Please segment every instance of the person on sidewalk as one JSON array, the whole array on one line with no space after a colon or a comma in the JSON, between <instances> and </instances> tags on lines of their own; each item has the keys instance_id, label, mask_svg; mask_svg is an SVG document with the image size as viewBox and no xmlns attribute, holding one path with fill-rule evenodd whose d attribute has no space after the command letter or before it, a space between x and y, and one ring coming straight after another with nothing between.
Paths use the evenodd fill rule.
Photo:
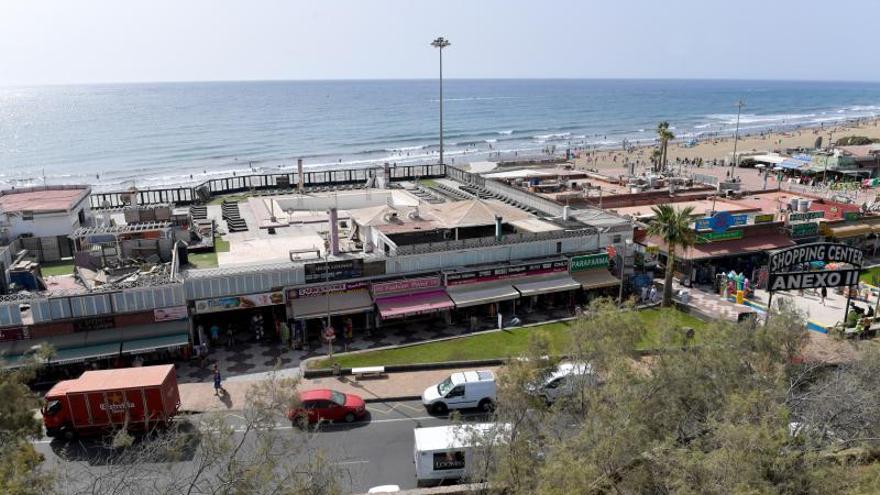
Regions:
<instances>
[{"instance_id":1,"label":"person on sidewalk","mask_svg":"<svg viewBox=\"0 0 880 495\"><path fill-rule=\"evenodd\" d=\"M222 378L217 364L215 364L213 370L213 379L215 392L214 396L219 396L221 391L224 395L227 392L223 388L221 382Z\"/></svg>"},{"instance_id":2,"label":"person on sidewalk","mask_svg":"<svg viewBox=\"0 0 880 495\"><path fill-rule=\"evenodd\" d=\"M216 322L211 325L209 330L210 334L211 344L212 346L216 346L218 342L219 338L220 329Z\"/></svg>"},{"instance_id":3,"label":"person on sidewalk","mask_svg":"<svg viewBox=\"0 0 880 495\"><path fill-rule=\"evenodd\" d=\"M821 303L824 307L825 306L825 302L827 295L827 288L825 287L821 287L820 292Z\"/></svg>"}]
</instances>

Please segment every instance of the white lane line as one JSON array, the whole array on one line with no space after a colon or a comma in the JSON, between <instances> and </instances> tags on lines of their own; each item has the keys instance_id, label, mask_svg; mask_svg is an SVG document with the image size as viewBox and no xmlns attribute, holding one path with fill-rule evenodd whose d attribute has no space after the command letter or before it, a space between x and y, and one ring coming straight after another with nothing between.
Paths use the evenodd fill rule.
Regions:
<instances>
[{"instance_id":1,"label":"white lane line","mask_svg":"<svg viewBox=\"0 0 880 495\"><path fill-rule=\"evenodd\" d=\"M344 465L363 464L371 462L368 460L354 460L352 461L348 461L336 462L332 464L343 466L341 465Z\"/></svg>"}]
</instances>

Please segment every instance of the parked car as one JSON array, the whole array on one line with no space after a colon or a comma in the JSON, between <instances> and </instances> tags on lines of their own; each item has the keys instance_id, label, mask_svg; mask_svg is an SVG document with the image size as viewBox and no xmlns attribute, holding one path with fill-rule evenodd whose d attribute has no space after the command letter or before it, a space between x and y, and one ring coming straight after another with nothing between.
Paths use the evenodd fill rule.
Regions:
<instances>
[{"instance_id":1,"label":"parked car","mask_svg":"<svg viewBox=\"0 0 880 495\"><path fill-rule=\"evenodd\" d=\"M318 389L300 392L299 397L300 405L288 411L288 418L294 421L308 421L308 423L316 423L322 421L344 422L349 423L362 418L366 415L366 408L364 400L356 395L343 393L329 389Z\"/></svg>"},{"instance_id":2,"label":"parked car","mask_svg":"<svg viewBox=\"0 0 880 495\"><path fill-rule=\"evenodd\" d=\"M494 408L497 390L495 376L492 371L485 370L483 371L471 371L454 373L438 384L428 387L422 394L423 405L430 411L441 415L451 409L461 409L478 407L482 410L488 412Z\"/></svg>"},{"instance_id":3,"label":"parked car","mask_svg":"<svg viewBox=\"0 0 880 495\"><path fill-rule=\"evenodd\" d=\"M549 404L561 397L570 395L580 387L585 385L594 386L598 384L598 377L589 363L579 362L565 362L560 364L536 383L529 387L529 393L543 397Z\"/></svg>"}]
</instances>

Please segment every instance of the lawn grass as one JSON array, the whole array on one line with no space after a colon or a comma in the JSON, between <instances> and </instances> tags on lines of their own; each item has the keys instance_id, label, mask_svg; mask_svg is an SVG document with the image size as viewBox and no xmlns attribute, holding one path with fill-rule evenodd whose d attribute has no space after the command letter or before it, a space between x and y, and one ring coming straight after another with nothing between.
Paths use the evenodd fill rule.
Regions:
<instances>
[{"instance_id":1,"label":"lawn grass","mask_svg":"<svg viewBox=\"0 0 880 495\"><path fill-rule=\"evenodd\" d=\"M527 351L530 334L543 333L549 341L550 352L554 354L565 354L569 340L570 322L557 322L542 325L499 332L487 333L475 336L398 348L343 355L328 359L317 360L310 362L310 368L325 368L336 362L344 368L367 366L382 366L466 360L495 359L519 355ZM657 347L662 325L671 325L677 327L687 326L695 329L699 340L699 332L706 328L707 323L694 317L672 309L652 309L639 312L639 317L646 328L646 335L637 348L643 349Z\"/></svg>"},{"instance_id":2,"label":"lawn grass","mask_svg":"<svg viewBox=\"0 0 880 495\"><path fill-rule=\"evenodd\" d=\"M875 275L880 281L880 266L876 266L862 271L859 278L860 282L866 283L870 284L875 285L874 280Z\"/></svg>"},{"instance_id":3,"label":"lawn grass","mask_svg":"<svg viewBox=\"0 0 880 495\"><path fill-rule=\"evenodd\" d=\"M229 252L229 241L225 240L221 236L216 236L214 240L214 251L188 254L188 263L196 268L214 268L218 266L218 258L217 253L222 252Z\"/></svg>"},{"instance_id":4,"label":"lawn grass","mask_svg":"<svg viewBox=\"0 0 880 495\"><path fill-rule=\"evenodd\" d=\"M243 201L247 199L251 196L250 193L243 193L239 194L236 194L213 197L207 204L210 205L219 205L223 203L223 201Z\"/></svg>"},{"instance_id":5,"label":"lawn grass","mask_svg":"<svg viewBox=\"0 0 880 495\"><path fill-rule=\"evenodd\" d=\"M69 275L74 273L74 265L73 260L64 260L57 262L43 263L41 265L42 276L50 276Z\"/></svg>"}]
</instances>

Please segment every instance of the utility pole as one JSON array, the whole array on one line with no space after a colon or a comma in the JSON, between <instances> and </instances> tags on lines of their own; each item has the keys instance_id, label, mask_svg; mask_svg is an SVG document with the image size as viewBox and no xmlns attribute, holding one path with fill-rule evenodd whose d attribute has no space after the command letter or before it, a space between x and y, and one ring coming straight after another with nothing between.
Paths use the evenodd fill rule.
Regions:
<instances>
[{"instance_id":1,"label":"utility pole","mask_svg":"<svg viewBox=\"0 0 880 495\"><path fill-rule=\"evenodd\" d=\"M449 41L442 37L437 37L430 45L439 49L439 89L440 95L439 99L440 117L440 146L439 150L440 164L444 164L444 151L443 128L443 109L444 105L443 96L443 77L442 50L450 45Z\"/></svg>"}]
</instances>

